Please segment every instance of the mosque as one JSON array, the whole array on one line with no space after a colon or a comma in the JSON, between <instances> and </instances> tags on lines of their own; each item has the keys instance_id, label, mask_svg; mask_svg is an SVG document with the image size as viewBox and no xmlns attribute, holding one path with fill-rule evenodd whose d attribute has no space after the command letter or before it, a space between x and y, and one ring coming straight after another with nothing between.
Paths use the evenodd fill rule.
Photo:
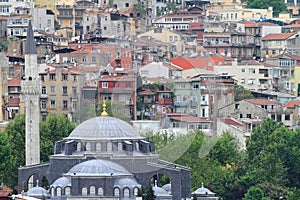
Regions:
<instances>
[{"instance_id":1,"label":"mosque","mask_svg":"<svg viewBox=\"0 0 300 200\"><path fill-rule=\"evenodd\" d=\"M54 155L49 156L49 163L40 163L39 110L39 84L36 58L37 54L31 23L30 21L27 31L25 57L25 79L22 84L26 101L26 130L25 134L26 152L26 162L25 166L19 168L18 181L18 192L22 195L21 199L26 192L27 197L32 197L40 199L63 200L82 200L86 199L109 200L137 199L139 189L151 185L155 193L156 199L166 200L170 200L191 199L190 169L186 167L165 161L159 159L159 155L155 153L154 143L146 138L142 137L136 129L126 122L116 118L108 116L104 102L102 115L91 119L80 124L71 132L69 136L55 143ZM163 175L168 177L170 182L162 186L161 179ZM44 186L50 187L45 189Z\"/></svg>"},{"instance_id":2,"label":"mosque","mask_svg":"<svg viewBox=\"0 0 300 200\"><path fill-rule=\"evenodd\" d=\"M178 200L184 198L190 198L191 193L190 182L190 169L182 166L161 160L155 152L153 143L140 135L131 125L117 118L107 116L104 104L104 110L100 116L87 120L76 127L67 138L56 142L54 155L50 156L49 163L30 165L19 168L19 186L23 186L25 191L27 191L30 178L33 177L34 183L38 182L41 183L46 178L50 184L49 193L41 187L35 187L29 190L27 194L36 195L44 195L52 199L89 199L93 198L102 199L135 199L141 186L146 186L150 184L155 185L154 190L164 193L162 188L158 188L161 175L166 175L170 180L171 184L170 191L171 195L166 194L166 198ZM19 187L20 193L23 187Z\"/></svg>"}]
</instances>

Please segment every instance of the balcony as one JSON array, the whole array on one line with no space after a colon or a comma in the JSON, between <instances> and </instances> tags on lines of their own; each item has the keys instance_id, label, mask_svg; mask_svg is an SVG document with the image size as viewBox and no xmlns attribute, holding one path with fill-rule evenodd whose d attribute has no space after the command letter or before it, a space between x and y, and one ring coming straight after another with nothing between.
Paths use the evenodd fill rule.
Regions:
<instances>
[{"instance_id":1,"label":"balcony","mask_svg":"<svg viewBox=\"0 0 300 200\"><path fill-rule=\"evenodd\" d=\"M40 97L41 99L45 99L48 98L48 94L41 94Z\"/></svg>"},{"instance_id":2,"label":"balcony","mask_svg":"<svg viewBox=\"0 0 300 200\"><path fill-rule=\"evenodd\" d=\"M190 105L189 104L189 102L187 101L176 101L174 102L174 106L176 106L181 107L182 105L182 107Z\"/></svg>"},{"instance_id":3,"label":"balcony","mask_svg":"<svg viewBox=\"0 0 300 200\"><path fill-rule=\"evenodd\" d=\"M201 101L201 105L209 105L208 101Z\"/></svg>"}]
</instances>

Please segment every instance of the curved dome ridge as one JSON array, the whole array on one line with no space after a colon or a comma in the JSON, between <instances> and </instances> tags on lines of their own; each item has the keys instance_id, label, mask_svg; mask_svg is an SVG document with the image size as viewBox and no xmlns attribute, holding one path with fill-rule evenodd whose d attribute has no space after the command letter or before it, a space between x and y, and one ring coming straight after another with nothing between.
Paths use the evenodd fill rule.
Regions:
<instances>
[{"instance_id":1,"label":"curved dome ridge","mask_svg":"<svg viewBox=\"0 0 300 200\"><path fill-rule=\"evenodd\" d=\"M122 166L113 162L104 160L100 160L98 159L96 160L91 160L80 163L71 168L67 174L65 175L70 175L87 176L91 176L95 175L102 176L108 176L127 175L132 175L129 171Z\"/></svg>"},{"instance_id":2,"label":"curved dome ridge","mask_svg":"<svg viewBox=\"0 0 300 200\"><path fill-rule=\"evenodd\" d=\"M126 122L117 118L113 117L105 116L99 116L85 121L77 126L66 139L81 139L88 140L111 139L135 139L142 138L139 133L136 129Z\"/></svg>"}]
</instances>

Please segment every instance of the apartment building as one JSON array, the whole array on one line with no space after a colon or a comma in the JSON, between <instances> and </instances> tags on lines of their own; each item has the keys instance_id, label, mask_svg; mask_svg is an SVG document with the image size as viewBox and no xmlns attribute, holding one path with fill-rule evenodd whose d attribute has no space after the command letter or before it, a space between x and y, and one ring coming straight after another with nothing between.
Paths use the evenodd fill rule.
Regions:
<instances>
[{"instance_id":1,"label":"apartment building","mask_svg":"<svg viewBox=\"0 0 300 200\"><path fill-rule=\"evenodd\" d=\"M85 83L84 76L79 70L73 69L66 66L60 65L48 66L50 65L42 65L40 68L39 74L41 82L40 105L41 115L41 119L45 120L48 114L55 113L59 113L64 114L71 119L73 118L73 114L80 109L81 105L81 89Z\"/></svg>"},{"instance_id":2,"label":"apartment building","mask_svg":"<svg viewBox=\"0 0 300 200\"><path fill-rule=\"evenodd\" d=\"M232 64L227 64L216 66L214 68L214 72L217 74L227 74L233 77L237 83L237 84L241 85L251 91L272 91L273 89L273 67L267 67L260 63L254 60L245 61L241 62L237 62L236 60L231 63Z\"/></svg>"}]
</instances>

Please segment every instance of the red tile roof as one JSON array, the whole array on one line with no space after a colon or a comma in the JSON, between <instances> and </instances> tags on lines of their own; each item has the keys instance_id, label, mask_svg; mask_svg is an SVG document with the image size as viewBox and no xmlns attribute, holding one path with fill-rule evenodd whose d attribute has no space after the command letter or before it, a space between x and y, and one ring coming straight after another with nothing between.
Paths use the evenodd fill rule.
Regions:
<instances>
[{"instance_id":1,"label":"red tile roof","mask_svg":"<svg viewBox=\"0 0 300 200\"><path fill-rule=\"evenodd\" d=\"M171 119L178 121L185 122L191 122L189 123L195 122L204 123L208 123L212 122L208 120L208 119L196 117L191 115L184 115L180 116L170 116L170 120Z\"/></svg>"},{"instance_id":2,"label":"red tile roof","mask_svg":"<svg viewBox=\"0 0 300 200\"><path fill-rule=\"evenodd\" d=\"M238 127L242 127L243 125L243 124L235 120L228 118L224 118L220 119L220 120L229 125L232 125Z\"/></svg>"},{"instance_id":3,"label":"red tile roof","mask_svg":"<svg viewBox=\"0 0 300 200\"><path fill-rule=\"evenodd\" d=\"M245 99L245 101L246 101L253 104L260 105L279 105L280 103L268 100L269 99Z\"/></svg>"},{"instance_id":4,"label":"red tile roof","mask_svg":"<svg viewBox=\"0 0 300 200\"><path fill-rule=\"evenodd\" d=\"M265 36L262 38L260 39L263 40L285 40L292 36L296 34L297 33L273 33L269 34Z\"/></svg>"},{"instance_id":5,"label":"red tile roof","mask_svg":"<svg viewBox=\"0 0 300 200\"><path fill-rule=\"evenodd\" d=\"M7 84L9 85L7 86L20 86L21 85L21 81L16 79L10 79L12 80L8 80Z\"/></svg>"},{"instance_id":6,"label":"red tile roof","mask_svg":"<svg viewBox=\"0 0 300 200\"><path fill-rule=\"evenodd\" d=\"M290 108L295 108L295 105L300 105L300 100L292 100L282 105L285 107Z\"/></svg>"},{"instance_id":7,"label":"red tile roof","mask_svg":"<svg viewBox=\"0 0 300 200\"><path fill-rule=\"evenodd\" d=\"M8 106L11 107L18 107L20 103L20 99L18 98L8 98Z\"/></svg>"},{"instance_id":8,"label":"red tile roof","mask_svg":"<svg viewBox=\"0 0 300 200\"><path fill-rule=\"evenodd\" d=\"M213 71L213 66L219 64L217 63L222 62L223 65L224 63L224 58L222 57L212 57L194 58L179 57L175 58L172 58L171 60L172 64L173 64L180 67L184 70L190 69L193 68L206 69L210 71ZM210 61L212 65L210 67L209 65Z\"/></svg>"}]
</instances>

